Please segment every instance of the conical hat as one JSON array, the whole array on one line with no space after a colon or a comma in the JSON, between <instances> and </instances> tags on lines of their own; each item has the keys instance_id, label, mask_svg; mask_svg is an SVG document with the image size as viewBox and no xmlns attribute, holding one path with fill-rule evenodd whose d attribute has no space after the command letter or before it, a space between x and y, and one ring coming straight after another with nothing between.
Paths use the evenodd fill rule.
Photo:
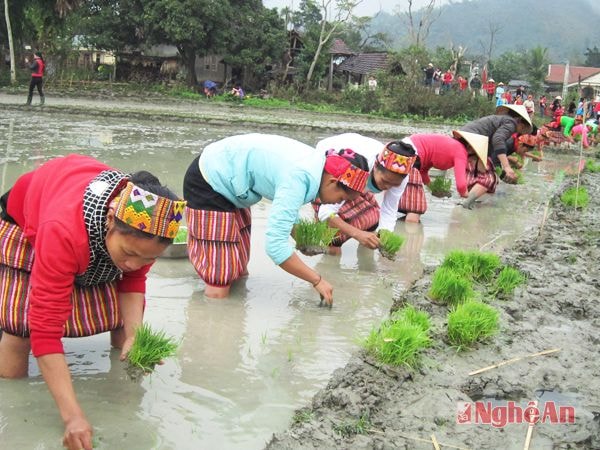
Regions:
<instances>
[{"instance_id":1,"label":"conical hat","mask_svg":"<svg viewBox=\"0 0 600 450\"><path fill-rule=\"evenodd\" d=\"M508 114L508 110L512 110L525 120L529 126L527 133L530 133L532 129L532 123L529 115L524 105L506 104L508 105L501 105L496 108L496 114Z\"/></svg>"},{"instance_id":2,"label":"conical hat","mask_svg":"<svg viewBox=\"0 0 600 450\"><path fill-rule=\"evenodd\" d=\"M487 167L488 145L489 141L487 136L459 130L454 130L453 133L454 137L464 139L473 149L478 157L482 162Z\"/></svg>"}]
</instances>

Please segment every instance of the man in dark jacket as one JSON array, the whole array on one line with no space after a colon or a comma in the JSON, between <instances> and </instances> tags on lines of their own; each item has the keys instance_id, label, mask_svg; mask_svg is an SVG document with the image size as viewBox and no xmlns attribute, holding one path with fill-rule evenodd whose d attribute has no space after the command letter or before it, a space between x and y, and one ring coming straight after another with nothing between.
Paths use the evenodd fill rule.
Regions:
<instances>
[{"instance_id":1,"label":"man in dark jacket","mask_svg":"<svg viewBox=\"0 0 600 450\"><path fill-rule=\"evenodd\" d=\"M501 105L496 110L496 115L486 116L466 124L460 130L487 136L489 140L488 156L496 167L501 166L505 174L503 181L510 183L516 183L517 177L510 165L507 155L508 150L507 142L515 132L520 135L530 133L532 129L532 124L524 105Z\"/></svg>"}]
</instances>

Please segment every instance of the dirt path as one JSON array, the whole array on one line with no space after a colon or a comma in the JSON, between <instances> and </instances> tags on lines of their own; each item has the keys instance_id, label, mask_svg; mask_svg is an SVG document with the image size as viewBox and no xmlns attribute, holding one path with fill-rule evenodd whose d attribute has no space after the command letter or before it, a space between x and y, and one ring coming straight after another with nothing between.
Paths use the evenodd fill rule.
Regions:
<instances>
[{"instance_id":1,"label":"dirt path","mask_svg":"<svg viewBox=\"0 0 600 450\"><path fill-rule=\"evenodd\" d=\"M275 108L271 109L249 107L243 104L225 104L203 100L199 101L151 97L145 98L83 97L59 97L47 95L45 107L34 106L28 107L23 105L25 99L24 95L17 95L0 92L0 108L11 109L29 109L37 112L74 114L82 116L107 116L156 120L170 120L212 125L227 124L245 124L278 130L305 128L344 132L349 131L371 135L391 136L406 135L426 130L442 132L451 130L449 126L439 126L429 123L406 122L364 115L352 114L327 113Z\"/></svg>"},{"instance_id":2,"label":"dirt path","mask_svg":"<svg viewBox=\"0 0 600 450\"><path fill-rule=\"evenodd\" d=\"M457 424L457 406L462 402L491 401L493 405L506 405L511 400L525 409L533 400L542 414L551 399L558 406L575 406L576 420L574 424L537 423L533 428L529 449L600 449L600 386L598 354L600 350L600 247L600 174L584 174L581 181L590 193L590 205L583 211L566 209L555 196L540 237L539 228L502 255L503 261L514 265L527 274L528 284L516 290L513 299L490 301L501 313L501 330L491 343L465 353L458 353L446 343L446 308L432 303L426 298L432 271L396 299L392 311L407 302L431 313L435 346L426 351L422 367L416 371L382 367L363 353L356 354L346 367L335 372L326 388L319 392L307 408L298 412L288 430L273 437L267 449L435 449L431 439L432 433L443 448L498 449L524 449L528 427L525 422L496 428L488 424ZM468 373L505 360L558 347L560 352L545 356L529 358L472 376ZM566 184L574 184L574 179L568 179Z\"/></svg>"}]
</instances>

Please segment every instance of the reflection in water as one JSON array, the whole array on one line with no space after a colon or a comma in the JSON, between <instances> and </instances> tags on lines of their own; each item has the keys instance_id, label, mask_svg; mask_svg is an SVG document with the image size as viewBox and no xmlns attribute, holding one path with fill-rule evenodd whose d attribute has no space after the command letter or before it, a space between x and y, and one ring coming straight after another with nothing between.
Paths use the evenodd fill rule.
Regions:
<instances>
[{"instance_id":1,"label":"reflection in water","mask_svg":"<svg viewBox=\"0 0 600 450\"><path fill-rule=\"evenodd\" d=\"M396 231L407 238L395 261L390 261L352 241L346 243L340 256L322 255L302 258L335 286L334 308L318 308L318 295L312 287L275 267L265 254L263 233L270 205L265 201L253 207L252 257L249 266L250 277L234 284L229 300L210 300L203 297L203 285L187 260L159 260L149 275L146 321L182 341L179 353L138 384L126 379L123 362L118 361L118 352L110 352L107 335L65 341L79 399L95 428L97 448L174 449L220 448L235 449L261 448L273 432L286 428L294 409L307 403L317 390L325 385L333 370L344 365L360 339L389 312L394 290L403 289L421 274L424 267L438 263L451 248L501 249L530 227L537 224L552 185L552 175L562 164L545 160L542 164L529 164L525 171L528 183L524 186L499 185L497 194L486 198L471 211L455 206L459 198L443 199L429 198L429 209L419 224L397 222ZM181 192L182 178L188 164L206 143L229 135L258 130L245 127L204 127L174 123L125 122L121 119L74 120L73 116L24 114L8 110L0 120L0 148L5 150L2 182L8 190L18 176L48 159L71 152L89 154L126 171L145 169L154 172L176 192ZM19 381L0 380L0 440L3 448L60 448L62 425L46 387L39 376ZM323 137L307 130L284 134L310 144ZM302 215L313 216L309 206Z\"/></svg>"}]
</instances>

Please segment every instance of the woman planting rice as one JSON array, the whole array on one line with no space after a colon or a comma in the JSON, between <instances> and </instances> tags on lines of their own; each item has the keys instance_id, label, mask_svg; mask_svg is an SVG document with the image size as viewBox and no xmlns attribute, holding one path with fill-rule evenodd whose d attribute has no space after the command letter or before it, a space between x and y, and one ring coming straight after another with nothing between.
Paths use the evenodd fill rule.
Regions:
<instances>
[{"instance_id":1,"label":"woman planting rice","mask_svg":"<svg viewBox=\"0 0 600 450\"><path fill-rule=\"evenodd\" d=\"M20 177L12 188L1 200L0 241L3 251L0 257L0 283L3 294L0 298L0 326L3 332L0 342L0 376L8 378L25 377L28 373L28 356L31 349L65 424L64 445L70 449L92 449L92 428L77 401L61 342L62 337L80 337L110 331L113 346L122 350L121 359L125 358L133 342L136 328L142 324L146 274L155 260L168 246L177 232L185 204L148 172L142 172L129 176L89 157L71 155L49 161L39 168Z\"/></svg>"},{"instance_id":2,"label":"woman planting rice","mask_svg":"<svg viewBox=\"0 0 600 450\"><path fill-rule=\"evenodd\" d=\"M206 283L205 295L214 298L227 298L232 282L246 274L250 250L250 206L257 203L264 197L273 201L266 230L266 251L273 261L288 273L311 283L329 305L333 300L333 288L324 278L304 263L287 242L302 205L310 202L319 197L323 203L335 203L356 198L364 190L368 176L366 159L351 151L326 154L295 140L280 136L261 134L248 134L226 138L208 145L189 167L184 179L184 196L188 202L187 209L189 258L199 275Z\"/></svg>"},{"instance_id":3,"label":"woman planting rice","mask_svg":"<svg viewBox=\"0 0 600 450\"><path fill-rule=\"evenodd\" d=\"M393 232L396 222L397 206L407 181L406 177L415 162L415 153L413 149L399 142L392 142L386 145L374 139L353 133L347 133L326 138L317 143L317 149L323 151L350 148L367 159L370 170L370 174L367 184L367 190L355 199L334 204L324 205L321 198L313 203L316 213L319 220L328 222L329 226L340 230L332 243L331 251L337 253L343 243L352 238L357 240L363 246L373 249L379 248L380 240L375 232L376 228ZM385 191L381 206L376 202L374 194Z\"/></svg>"}]
</instances>

